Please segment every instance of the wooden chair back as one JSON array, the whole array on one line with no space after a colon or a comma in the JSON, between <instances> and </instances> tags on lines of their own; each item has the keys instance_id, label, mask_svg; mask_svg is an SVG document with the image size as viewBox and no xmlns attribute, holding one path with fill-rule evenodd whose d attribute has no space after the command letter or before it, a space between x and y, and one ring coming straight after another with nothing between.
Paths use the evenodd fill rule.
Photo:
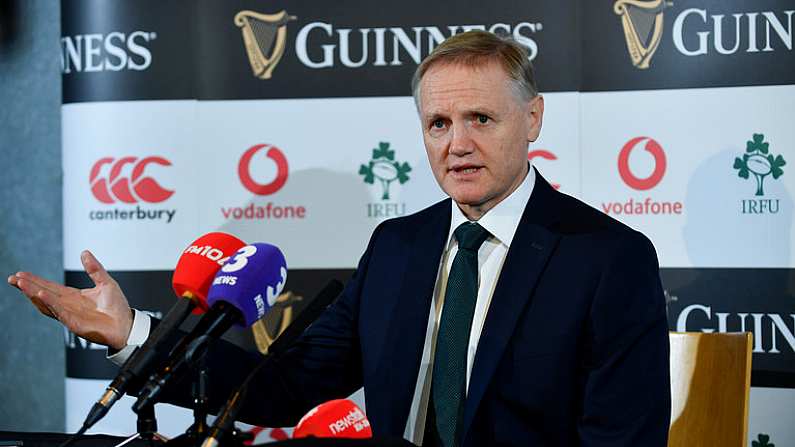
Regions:
<instances>
[{"instance_id":1,"label":"wooden chair back","mask_svg":"<svg viewBox=\"0 0 795 447\"><path fill-rule=\"evenodd\" d=\"M748 418L752 352L752 333L682 333L670 332L669 337L671 350L670 355L672 405L671 428L670 426L668 447L697 447L701 446L746 447L748 437Z\"/></svg>"}]
</instances>

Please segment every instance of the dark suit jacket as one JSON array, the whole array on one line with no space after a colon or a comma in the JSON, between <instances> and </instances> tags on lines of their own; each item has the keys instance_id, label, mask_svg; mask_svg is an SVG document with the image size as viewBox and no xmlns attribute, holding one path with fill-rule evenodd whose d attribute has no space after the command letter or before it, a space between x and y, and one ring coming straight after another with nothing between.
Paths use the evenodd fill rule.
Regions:
<instances>
[{"instance_id":1,"label":"dark suit jacket","mask_svg":"<svg viewBox=\"0 0 795 447\"><path fill-rule=\"evenodd\" d=\"M669 352L665 305L654 248L646 237L573 198L555 191L539 174L499 276L476 353L465 408L463 446L523 445L528 446L666 446L670 413ZM376 435L399 437L403 434L418 374L433 289L449 229L451 206L449 199L409 216L387 221L377 227L352 279L339 299L313 324L293 349L256 380L241 416L251 422L272 426L293 425L303 413L318 403L346 396L364 385L367 415ZM212 402L218 406L257 360L221 342L210 351ZM185 386L172 400L189 404Z\"/></svg>"}]
</instances>

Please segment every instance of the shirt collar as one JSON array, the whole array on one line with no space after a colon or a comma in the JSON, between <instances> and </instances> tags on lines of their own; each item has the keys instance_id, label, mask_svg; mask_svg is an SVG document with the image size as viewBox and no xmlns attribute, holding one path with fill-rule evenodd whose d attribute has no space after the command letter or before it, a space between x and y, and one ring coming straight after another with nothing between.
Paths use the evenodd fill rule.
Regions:
<instances>
[{"instance_id":1,"label":"shirt collar","mask_svg":"<svg viewBox=\"0 0 795 447\"><path fill-rule=\"evenodd\" d=\"M536 174L533 168L529 166L528 173L518 188L482 216L477 222L504 245L509 248L534 187ZM461 224L469 221L455 201L451 201L452 211L447 247L451 247L451 243L455 229Z\"/></svg>"}]
</instances>

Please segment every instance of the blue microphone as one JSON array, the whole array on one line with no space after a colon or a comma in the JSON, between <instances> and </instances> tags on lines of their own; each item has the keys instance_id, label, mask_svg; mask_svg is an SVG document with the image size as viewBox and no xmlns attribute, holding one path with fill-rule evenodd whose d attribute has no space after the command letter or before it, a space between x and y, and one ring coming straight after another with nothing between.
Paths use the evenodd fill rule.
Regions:
<instances>
[{"instance_id":1,"label":"blue microphone","mask_svg":"<svg viewBox=\"0 0 795 447\"><path fill-rule=\"evenodd\" d=\"M256 243L241 248L224 265L216 275L207 297L207 301L210 308L193 329L170 355L164 366L151 376L142 389L137 401L132 408L136 413L151 404L156 403L156 399L169 383L180 378L193 363L204 356L210 340L218 338L233 325L248 327L266 314L284 288L287 277L287 267L285 258L281 251L273 245L265 243Z\"/></svg>"}]
</instances>

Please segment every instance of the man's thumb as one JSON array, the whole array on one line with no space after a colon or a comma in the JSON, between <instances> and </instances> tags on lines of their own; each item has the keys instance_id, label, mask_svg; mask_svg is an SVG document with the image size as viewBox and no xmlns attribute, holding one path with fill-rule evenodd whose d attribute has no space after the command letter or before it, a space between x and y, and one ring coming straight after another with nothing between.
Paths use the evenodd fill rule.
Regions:
<instances>
[{"instance_id":1,"label":"man's thumb","mask_svg":"<svg viewBox=\"0 0 795 447\"><path fill-rule=\"evenodd\" d=\"M90 251L86 250L81 253L81 261L86 272L97 286L112 281L111 277L102 265Z\"/></svg>"}]
</instances>

